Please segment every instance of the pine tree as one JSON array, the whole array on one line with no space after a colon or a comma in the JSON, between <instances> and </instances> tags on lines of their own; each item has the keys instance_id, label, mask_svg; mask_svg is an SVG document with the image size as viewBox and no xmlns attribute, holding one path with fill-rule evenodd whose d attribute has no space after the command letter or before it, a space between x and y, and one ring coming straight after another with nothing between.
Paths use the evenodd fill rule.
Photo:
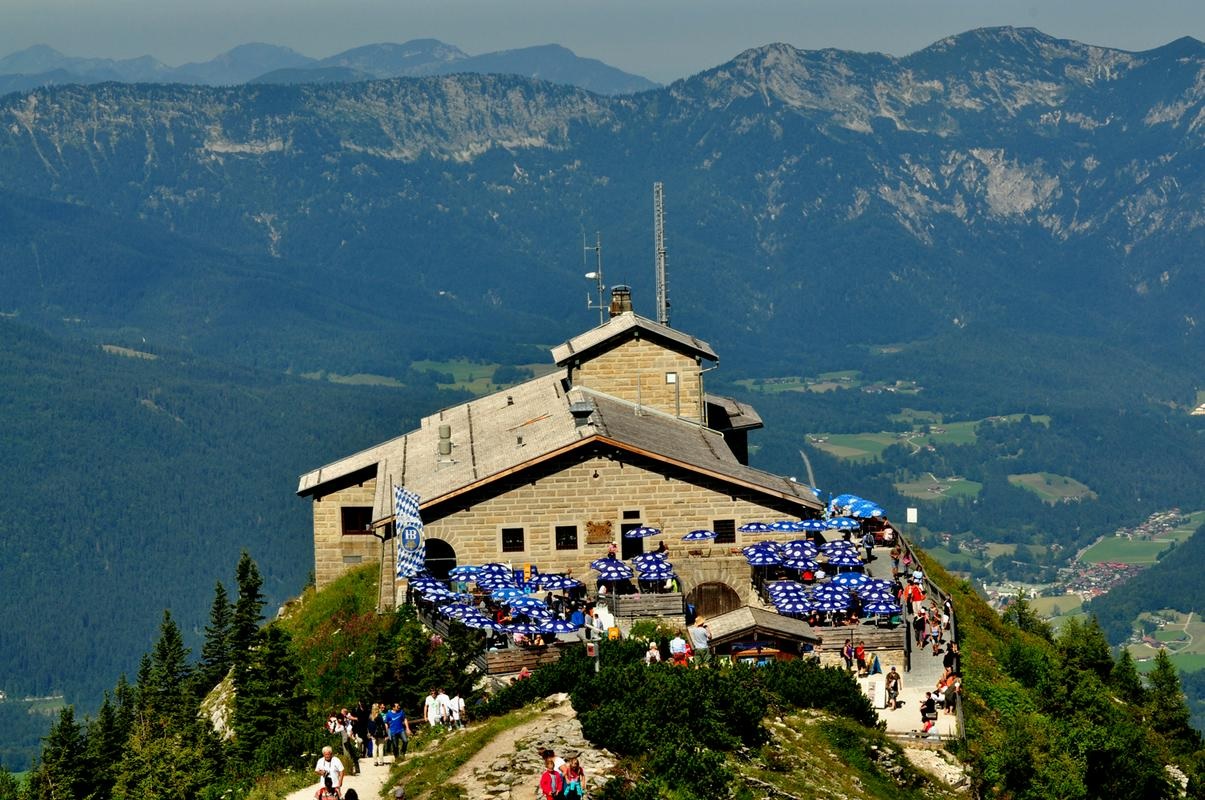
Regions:
<instances>
[{"instance_id":1,"label":"pine tree","mask_svg":"<svg viewBox=\"0 0 1205 800\"><path fill-rule=\"evenodd\" d=\"M86 763L86 777L89 783L88 794L89 800L107 800L111 797L115 774L112 767L120 762L128 730L120 729L118 719L119 713L107 692L95 719L89 722L87 732Z\"/></svg>"},{"instance_id":2,"label":"pine tree","mask_svg":"<svg viewBox=\"0 0 1205 800\"><path fill-rule=\"evenodd\" d=\"M224 584L218 581L215 588L209 623L206 628L206 637L201 653L201 660L198 672L198 695L203 696L225 677L231 666L231 642L232 610Z\"/></svg>"},{"instance_id":3,"label":"pine tree","mask_svg":"<svg viewBox=\"0 0 1205 800\"><path fill-rule=\"evenodd\" d=\"M302 681L289 634L278 626L269 626L263 632L258 646L252 650L244 668L237 673L237 688L232 719L236 763L259 770L283 767L293 763L295 753L305 745L308 724L306 714L307 697L301 689Z\"/></svg>"},{"instance_id":4,"label":"pine tree","mask_svg":"<svg viewBox=\"0 0 1205 800\"><path fill-rule=\"evenodd\" d=\"M1131 655L1127 649L1123 647L1113 668L1110 677L1110 683L1124 701L1135 707L1142 708L1146 703L1146 691Z\"/></svg>"},{"instance_id":5,"label":"pine tree","mask_svg":"<svg viewBox=\"0 0 1205 800\"><path fill-rule=\"evenodd\" d=\"M72 705L62 708L58 721L51 728L45 740L40 761L31 774L28 792L29 800L73 800L85 796L86 790L85 764L83 759L86 743L84 733L76 722Z\"/></svg>"},{"instance_id":6,"label":"pine tree","mask_svg":"<svg viewBox=\"0 0 1205 800\"><path fill-rule=\"evenodd\" d=\"M264 600L262 592L262 579L256 565L247 552L243 551L236 570L237 596L231 622L230 645L230 655L237 672L246 662L251 648L255 645L262 619L262 611Z\"/></svg>"},{"instance_id":7,"label":"pine tree","mask_svg":"<svg viewBox=\"0 0 1205 800\"><path fill-rule=\"evenodd\" d=\"M20 800L21 795L20 790L20 786L15 777L6 769L0 764L0 800Z\"/></svg>"},{"instance_id":8,"label":"pine tree","mask_svg":"<svg viewBox=\"0 0 1205 800\"><path fill-rule=\"evenodd\" d=\"M1191 715L1182 689L1177 671L1165 649L1161 649L1156 658L1155 667L1148 675L1149 688L1147 708L1151 727L1166 738L1174 753L1189 754L1201 748L1201 735L1190 724Z\"/></svg>"},{"instance_id":9,"label":"pine tree","mask_svg":"<svg viewBox=\"0 0 1205 800\"><path fill-rule=\"evenodd\" d=\"M189 651L184 645L182 636L169 611L165 609L160 630L160 636L154 647L145 681L139 688L142 701L142 710L149 721L165 725L195 719L196 707L189 691L192 671L188 661Z\"/></svg>"}]
</instances>

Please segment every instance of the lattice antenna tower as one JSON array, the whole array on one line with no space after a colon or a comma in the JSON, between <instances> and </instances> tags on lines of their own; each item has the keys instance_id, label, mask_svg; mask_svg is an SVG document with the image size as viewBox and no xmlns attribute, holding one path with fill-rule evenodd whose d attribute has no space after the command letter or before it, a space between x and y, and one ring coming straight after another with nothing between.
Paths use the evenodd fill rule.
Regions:
<instances>
[{"instance_id":1,"label":"lattice antenna tower","mask_svg":"<svg viewBox=\"0 0 1205 800\"><path fill-rule=\"evenodd\" d=\"M669 307L667 273L667 254L664 231L664 209L663 186L662 182L654 182L653 186L654 216L655 255L657 320L661 325L669 326Z\"/></svg>"}]
</instances>

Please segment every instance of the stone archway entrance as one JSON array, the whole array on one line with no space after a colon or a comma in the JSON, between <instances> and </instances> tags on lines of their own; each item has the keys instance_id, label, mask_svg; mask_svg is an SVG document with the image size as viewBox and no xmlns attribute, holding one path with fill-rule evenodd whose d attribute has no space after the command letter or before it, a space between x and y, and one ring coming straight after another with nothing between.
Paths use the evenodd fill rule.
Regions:
<instances>
[{"instance_id":1,"label":"stone archway entrance","mask_svg":"<svg viewBox=\"0 0 1205 800\"><path fill-rule=\"evenodd\" d=\"M426 538L425 543L426 554L425 561L425 568L434 576L442 580L447 578L450 572L457 564L457 558L454 548L444 540L436 538Z\"/></svg>"},{"instance_id":2,"label":"stone archway entrance","mask_svg":"<svg viewBox=\"0 0 1205 800\"><path fill-rule=\"evenodd\" d=\"M711 617L737 609L743 605L740 595L733 589L725 583L716 581L702 583L691 590L687 596L686 602L694 607L696 615Z\"/></svg>"}]
</instances>

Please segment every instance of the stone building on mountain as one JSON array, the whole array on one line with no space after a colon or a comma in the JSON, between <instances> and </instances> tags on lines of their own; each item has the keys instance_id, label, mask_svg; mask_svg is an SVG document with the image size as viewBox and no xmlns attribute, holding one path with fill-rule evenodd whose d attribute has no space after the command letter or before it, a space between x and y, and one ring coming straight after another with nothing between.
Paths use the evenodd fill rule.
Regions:
<instances>
[{"instance_id":1,"label":"stone building on mountain","mask_svg":"<svg viewBox=\"0 0 1205 800\"><path fill-rule=\"evenodd\" d=\"M552 349L556 371L427 416L415 430L302 475L297 494L312 498L316 583L321 588L354 564L381 562L386 605L393 605L393 485L402 485L420 495L428 569L444 576L453 565L501 561L590 579L589 562L604 555L614 540L626 559L664 538L687 599L710 616L750 602L749 566L736 547L766 537L737 531L745 522L817 516L823 506L809 487L747 465L747 433L763 424L751 406L705 392L705 374L719 362L708 343L633 313L627 287L613 290L610 320ZM718 533L713 545L686 545L681 535L701 527ZM664 530L657 539L624 538L622 533L644 525Z\"/></svg>"}]
</instances>

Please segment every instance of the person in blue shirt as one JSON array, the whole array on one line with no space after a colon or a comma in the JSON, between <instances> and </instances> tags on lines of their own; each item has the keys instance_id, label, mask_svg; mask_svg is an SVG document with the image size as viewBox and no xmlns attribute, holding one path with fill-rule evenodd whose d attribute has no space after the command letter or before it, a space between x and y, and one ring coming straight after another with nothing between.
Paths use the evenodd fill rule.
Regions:
<instances>
[{"instance_id":1,"label":"person in blue shirt","mask_svg":"<svg viewBox=\"0 0 1205 800\"><path fill-rule=\"evenodd\" d=\"M388 726L390 743L394 755L395 761L405 756L408 746L408 739L411 732L406 714L401 708L399 703L394 703L391 710L385 712L385 721Z\"/></svg>"}]
</instances>

